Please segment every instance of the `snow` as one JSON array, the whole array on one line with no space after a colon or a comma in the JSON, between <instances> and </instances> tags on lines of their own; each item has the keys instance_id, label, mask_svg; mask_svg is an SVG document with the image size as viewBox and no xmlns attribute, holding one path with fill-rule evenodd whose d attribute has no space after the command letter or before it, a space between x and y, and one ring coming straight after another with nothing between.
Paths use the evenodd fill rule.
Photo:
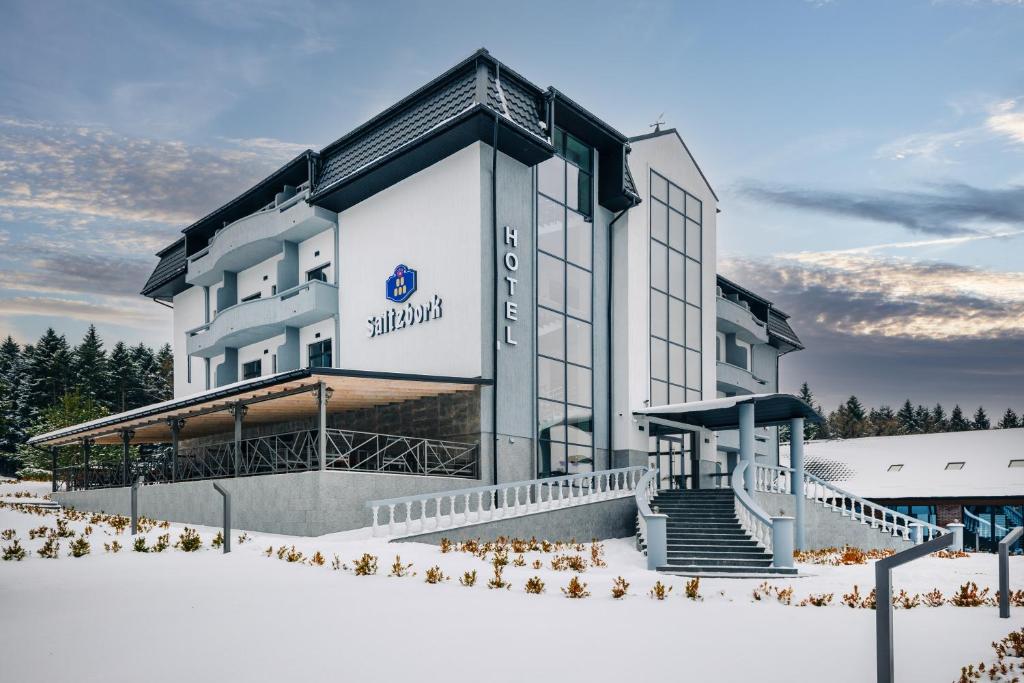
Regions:
<instances>
[{"instance_id":1,"label":"snow","mask_svg":"<svg viewBox=\"0 0 1024 683\"><path fill-rule=\"evenodd\" d=\"M686 578L650 573L628 538L605 542L605 568L589 568L581 577L593 595L583 600L566 600L559 590L573 574L550 569L551 553L526 553L527 567L505 567L511 590L488 590L490 565L471 555L413 543L392 544L351 533L309 538L250 533L251 541L238 545L226 556L208 546L217 529L199 527L205 548L193 554L171 548L157 555L130 552L131 537L94 524L91 555L69 558L65 538L57 561L35 555L43 540L28 540L28 529L56 525L52 514L37 516L2 508L0 529L15 529L29 555L23 562L0 562L0 660L5 680L37 680L44 668L50 681L225 681L321 679L326 674L342 680L393 681L651 680L658 677L724 681L865 681L874 679L874 611L840 606L840 597L857 583L865 594L873 584L873 566L800 566L804 576L771 581L772 585L794 587L794 604L810 593L835 592L834 606L824 608L784 606L774 601L754 602L750 595L761 579L701 579L699 603L682 598ZM994 660L989 643L1024 625L1024 608L1014 608L1011 620L998 620L996 608L943 607L896 610L897 676L901 681L953 681L964 664ZM995 555L981 554L959 559L926 558L894 572L894 588L923 593L937 587L948 595L966 580L994 588L997 583ZM264 549L283 545L326 555L327 566L299 565L263 556ZM335 554L349 565L365 551L379 556L379 575L363 577L329 567ZM18 489L45 496L47 485L0 484L0 501ZM385 576L397 553L416 575L397 579ZM1011 558L1012 589L1024 589L1024 556ZM423 574L435 564L454 579L442 585L426 585ZM619 574L632 584L622 601L612 600L608 589ZM657 579L675 588L663 603L646 596ZM525 579L537 575L548 584L545 595L524 594ZM477 586L461 587L456 578L470 568L478 570ZM182 525L146 533L150 546L162 532L176 540ZM104 553L102 545L117 537L125 549L116 554ZM546 564L540 571L528 565L538 557ZM88 521L69 522L80 533Z\"/></svg>"},{"instance_id":2,"label":"snow","mask_svg":"<svg viewBox=\"0 0 1024 683\"><path fill-rule=\"evenodd\" d=\"M1011 459L1024 459L1024 428L862 438L843 440L811 441L805 444L805 460L809 471L813 471L813 460L844 474L834 478L837 484L861 497L881 499L944 497L1024 496L1024 467L1008 467ZM964 462L964 468L957 470L945 470L948 462ZM788 446L782 446L780 461L788 461ZM896 463L904 466L898 471L889 472L888 468Z\"/></svg>"}]
</instances>

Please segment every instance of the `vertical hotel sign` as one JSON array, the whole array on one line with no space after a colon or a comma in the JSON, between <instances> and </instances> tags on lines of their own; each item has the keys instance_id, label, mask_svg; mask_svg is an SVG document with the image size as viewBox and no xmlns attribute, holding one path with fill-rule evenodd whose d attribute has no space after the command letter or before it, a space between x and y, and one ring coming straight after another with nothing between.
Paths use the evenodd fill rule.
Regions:
<instances>
[{"instance_id":1,"label":"vertical hotel sign","mask_svg":"<svg viewBox=\"0 0 1024 683\"><path fill-rule=\"evenodd\" d=\"M513 324L518 321L518 304L512 300L516 293L516 286L518 282L518 274L519 262L517 253L518 243L518 230L507 225L504 228L504 235L505 251L504 258L506 293L504 304L504 313L505 325L504 340L506 344L513 346L518 345L513 335Z\"/></svg>"}]
</instances>

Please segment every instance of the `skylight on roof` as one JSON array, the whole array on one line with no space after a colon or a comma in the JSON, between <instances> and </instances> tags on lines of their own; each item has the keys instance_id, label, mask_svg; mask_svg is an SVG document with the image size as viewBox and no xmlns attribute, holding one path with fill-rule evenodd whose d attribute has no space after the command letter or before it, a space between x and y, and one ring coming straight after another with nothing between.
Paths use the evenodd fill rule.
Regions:
<instances>
[{"instance_id":1,"label":"skylight on roof","mask_svg":"<svg viewBox=\"0 0 1024 683\"><path fill-rule=\"evenodd\" d=\"M1009 461L1009 467L1011 468L1024 467L1024 459L1014 459Z\"/></svg>"},{"instance_id":2,"label":"skylight on roof","mask_svg":"<svg viewBox=\"0 0 1024 683\"><path fill-rule=\"evenodd\" d=\"M890 472L898 472L902 470L903 466L903 464L893 464L888 467L887 471Z\"/></svg>"},{"instance_id":3,"label":"skylight on roof","mask_svg":"<svg viewBox=\"0 0 1024 683\"><path fill-rule=\"evenodd\" d=\"M963 470L965 463L963 462L950 462L945 465L945 470Z\"/></svg>"}]
</instances>

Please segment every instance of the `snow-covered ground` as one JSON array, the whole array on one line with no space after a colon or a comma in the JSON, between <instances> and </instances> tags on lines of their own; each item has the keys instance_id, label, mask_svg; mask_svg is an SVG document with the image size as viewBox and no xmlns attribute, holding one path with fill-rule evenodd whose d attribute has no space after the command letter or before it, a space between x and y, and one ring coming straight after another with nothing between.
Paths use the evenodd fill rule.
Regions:
<instances>
[{"instance_id":1,"label":"snow-covered ground","mask_svg":"<svg viewBox=\"0 0 1024 683\"><path fill-rule=\"evenodd\" d=\"M347 533L312 539L253 533L228 556L209 548L216 529L198 527L205 546L193 554L170 548L159 554L131 552L131 537L103 524L93 524L89 556L68 557L68 539L61 539L60 558L51 561L35 554L44 539L29 540L29 529L55 526L55 518L0 508L0 530L14 529L28 555L22 562L0 562L0 668L4 680L93 681L243 681L321 679L388 681L652 680L656 678L703 681L869 681L874 679L874 610L844 607L839 600L857 584L865 595L873 585L873 565L834 567L802 564L803 577L770 581L777 587L793 586L793 606L751 599L760 579L701 579L699 602L683 598L685 579L649 573L628 539L604 543L605 567L590 567L581 576L592 596L581 600L567 600L560 591L574 574L549 568L554 553L525 552L526 567L506 566L510 590L488 590L491 565L472 555L419 544L392 544ZM897 678L902 681L955 681L964 664L993 661L991 642L1024 625L1024 608L1015 608L1011 620L998 619L996 607L965 608L950 606L896 610ZM967 580L996 590L996 556L981 554L959 559L926 558L894 572L895 588L919 594L937 588L948 596ZM326 556L325 566L291 563L263 554L282 545ZM330 567L335 556L350 567L363 552L378 556L379 575L364 577ZM16 490L45 496L48 484L0 484L0 501ZM831 607L796 607L805 596L833 592ZM1012 589L1024 589L1024 558L1011 558ZM386 576L397 553L417 575L395 578ZM669 598L659 603L646 595L656 580L674 586ZM184 527L176 524L146 533L149 546L166 532L173 544ZM425 570L436 565L453 579L438 586L424 583ZM626 598L614 601L609 589L618 575L631 583ZM544 595L525 594L524 583L537 575L547 584ZM457 577L476 568L477 586L463 588ZM125 547L118 553L104 552L103 545L116 539ZM80 535L89 520L68 523ZM538 571L529 566L538 558L545 566ZM590 558L590 544L580 555Z\"/></svg>"}]
</instances>

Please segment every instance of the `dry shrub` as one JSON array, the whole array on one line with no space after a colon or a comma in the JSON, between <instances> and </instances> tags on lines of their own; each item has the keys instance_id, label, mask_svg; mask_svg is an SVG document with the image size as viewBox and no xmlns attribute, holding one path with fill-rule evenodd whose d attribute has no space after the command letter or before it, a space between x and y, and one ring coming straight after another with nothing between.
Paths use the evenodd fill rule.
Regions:
<instances>
[{"instance_id":1,"label":"dry shrub","mask_svg":"<svg viewBox=\"0 0 1024 683\"><path fill-rule=\"evenodd\" d=\"M612 597L615 599L620 599L626 595L630 584L622 576L618 576L613 582L611 590Z\"/></svg>"},{"instance_id":2,"label":"dry shrub","mask_svg":"<svg viewBox=\"0 0 1024 683\"><path fill-rule=\"evenodd\" d=\"M962 607L974 607L983 606L991 602L988 598L989 588L979 591L977 584L973 582L967 582L959 587L956 593L949 599L949 603L955 606Z\"/></svg>"},{"instance_id":3,"label":"dry shrub","mask_svg":"<svg viewBox=\"0 0 1024 683\"><path fill-rule=\"evenodd\" d=\"M489 589L503 589L501 588L510 589L512 584L503 580L502 569L503 565L494 564L493 569L494 573L492 578L488 581L487 585Z\"/></svg>"},{"instance_id":4,"label":"dry shrub","mask_svg":"<svg viewBox=\"0 0 1024 683\"><path fill-rule=\"evenodd\" d=\"M823 607L831 604L833 597L833 593L825 593L821 594L811 594L797 604L802 607L807 606Z\"/></svg>"},{"instance_id":5,"label":"dry shrub","mask_svg":"<svg viewBox=\"0 0 1024 683\"><path fill-rule=\"evenodd\" d=\"M331 568L335 571L343 570L347 571L348 569L347 565L342 562L336 553L333 557Z\"/></svg>"},{"instance_id":6,"label":"dry shrub","mask_svg":"<svg viewBox=\"0 0 1024 683\"><path fill-rule=\"evenodd\" d=\"M409 575L409 571L413 565L412 563L406 564L402 563L399 555L396 555L389 574L390 577L404 577Z\"/></svg>"},{"instance_id":7,"label":"dry shrub","mask_svg":"<svg viewBox=\"0 0 1024 683\"><path fill-rule=\"evenodd\" d=\"M922 599L924 604L930 607L939 607L945 604L946 600L942 593L939 589L935 588L933 590L923 594Z\"/></svg>"},{"instance_id":8,"label":"dry shrub","mask_svg":"<svg viewBox=\"0 0 1024 683\"><path fill-rule=\"evenodd\" d=\"M459 580L460 584L466 587L473 587L477 580L477 570L465 571L463 575Z\"/></svg>"},{"instance_id":9,"label":"dry shrub","mask_svg":"<svg viewBox=\"0 0 1024 683\"><path fill-rule=\"evenodd\" d=\"M574 575L570 580L567 587L561 589L562 593L568 598L573 599L581 599L589 596L590 594L588 590L587 591L588 584L580 581L578 576Z\"/></svg>"},{"instance_id":10,"label":"dry shrub","mask_svg":"<svg viewBox=\"0 0 1024 683\"><path fill-rule=\"evenodd\" d=\"M377 574L378 565L376 556L366 553L354 561L354 573L358 576L365 576Z\"/></svg>"},{"instance_id":11,"label":"dry shrub","mask_svg":"<svg viewBox=\"0 0 1024 683\"><path fill-rule=\"evenodd\" d=\"M132 548L134 552L148 553L149 549L147 546L145 536L139 535L134 539Z\"/></svg>"},{"instance_id":12,"label":"dry shrub","mask_svg":"<svg viewBox=\"0 0 1024 683\"><path fill-rule=\"evenodd\" d=\"M309 558L310 565L317 566L324 566L326 561L325 558L320 551L316 551L313 556Z\"/></svg>"},{"instance_id":13,"label":"dry shrub","mask_svg":"<svg viewBox=\"0 0 1024 683\"><path fill-rule=\"evenodd\" d=\"M223 546L224 538L222 531L218 531L217 533L211 542L211 547L215 549L219 549Z\"/></svg>"},{"instance_id":14,"label":"dry shrub","mask_svg":"<svg viewBox=\"0 0 1024 683\"><path fill-rule=\"evenodd\" d=\"M492 566L496 569L503 568L508 565L509 561L508 556L508 550L503 546L496 546L494 550L494 555L491 562Z\"/></svg>"},{"instance_id":15,"label":"dry shrub","mask_svg":"<svg viewBox=\"0 0 1024 683\"><path fill-rule=\"evenodd\" d=\"M17 538L13 538L10 544L2 547L2 555L0 555L4 561L21 561L26 556L26 552ZM86 540L86 544L88 547L88 543Z\"/></svg>"},{"instance_id":16,"label":"dry shrub","mask_svg":"<svg viewBox=\"0 0 1024 683\"><path fill-rule=\"evenodd\" d=\"M699 600L703 600L699 592L700 582L699 577L695 577L687 581L684 588L686 598L696 601Z\"/></svg>"},{"instance_id":17,"label":"dry shrub","mask_svg":"<svg viewBox=\"0 0 1024 683\"><path fill-rule=\"evenodd\" d=\"M545 588L544 582L538 577L534 576L527 581L525 585L525 592L529 594L540 594L544 592Z\"/></svg>"},{"instance_id":18,"label":"dry shrub","mask_svg":"<svg viewBox=\"0 0 1024 683\"><path fill-rule=\"evenodd\" d=\"M892 598L893 605L898 608L903 609L911 609L921 605L921 600L918 594L911 595L905 590L901 589L897 595Z\"/></svg>"},{"instance_id":19,"label":"dry shrub","mask_svg":"<svg viewBox=\"0 0 1024 683\"><path fill-rule=\"evenodd\" d=\"M545 553L551 553L554 549L554 545L550 542L546 540L541 540L541 551Z\"/></svg>"},{"instance_id":20,"label":"dry shrub","mask_svg":"<svg viewBox=\"0 0 1024 683\"><path fill-rule=\"evenodd\" d=\"M528 542L517 538L512 540L510 544L512 552L521 555L529 550L529 546Z\"/></svg>"},{"instance_id":21,"label":"dry shrub","mask_svg":"<svg viewBox=\"0 0 1024 683\"><path fill-rule=\"evenodd\" d=\"M435 565L435 566L428 568L425 575L425 581L429 584L437 584L449 580L449 577L445 576L440 567Z\"/></svg>"},{"instance_id":22,"label":"dry shrub","mask_svg":"<svg viewBox=\"0 0 1024 683\"><path fill-rule=\"evenodd\" d=\"M451 552L455 548L454 543L450 539L446 538L441 538L439 548L441 553L447 553Z\"/></svg>"},{"instance_id":23,"label":"dry shrub","mask_svg":"<svg viewBox=\"0 0 1024 683\"><path fill-rule=\"evenodd\" d=\"M158 536L156 543L152 546L151 551L157 553L162 552L170 546L170 537L168 533ZM194 543L194 541L190 541L190 543Z\"/></svg>"},{"instance_id":24,"label":"dry shrub","mask_svg":"<svg viewBox=\"0 0 1024 683\"><path fill-rule=\"evenodd\" d=\"M472 540L463 541L459 548L460 552L472 554L476 554L479 550L479 544L478 540Z\"/></svg>"},{"instance_id":25,"label":"dry shrub","mask_svg":"<svg viewBox=\"0 0 1024 683\"><path fill-rule=\"evenodd\" d=\"M104 543L104 548L106 552L113 553L118 553L122 548L121 544L115 539L110 543Z\"/></svg>"},{"instance_id":26,"label":"dry shrub","mask_svg":"<svg viewBox=\"0 0 1024 683\"><path fill-rule=\"evenodd\" d=\"M649 592L649 596L660 601L665 599L672 590L672 586L665 586L659 579Z\"/></svg>"},{"instance_id":27,"label":"dry shrub","mask_svg":"<svg viewBox=\"0 0 1024 683\"><path fill-rule=\"evenodd\" d=\"M526 562L525 558L522 554L518 554L513 561L513 565L517 567L526 567Z\"/></svg>"},{"instance_id":28,"label":"dry shrub","mask_svg":"<svg viewBox=\"0 0 1024 683\"><path fill-rule=\"evenodd\" d=\"M585 559L579 555L557 555L551 559L551 569L558 571L572 571L581 573L586 571L587 563Z\"/></svg>"},{"instance_id":29,"label":"dry shrub","mask_svg":"<svg viewBox=\"0 0 1024 683\"><path fill-rule=\"evenodd\" d=\"M606 567L607 563L603 560L604 549L603 544L598 543L596 539L592 542L590 550L591 556L591 565L594 567Z\"/></svg>"},{"instance_id":30,"label":"dry shrub","mask_svg":"<svg viewBox=\"0 0 1024 683\"><path fill-rule=\"evenodd\" d=\"M543 563L540 559L536 559L531 565L535 570L539 570L543 567Z\"/></svg>"},{"instance_id":31,"label":"dry shrub","mask_svg":"<svg viewBox=\"0 0 1024 683\"><path fill-rule=\"evenodd\" d=\"M931 556L942 559L957 559L969 557L969 554L961 550L942 550L931 554Z\"/></svg>"},{"instance_id":32,"label":"dry shrub","mask_svg":"<svg viewBox=\"0 0 1024 683\"><path fill-rule=\"evenodd\" d=\"M251 540L247 533L248 532L244 532L239 535L237 541L239 545L243 544Z\"/></svg>"},{"instance_id":33,"label":"dry shrub","mask_svg":"<svg viewBox=\"0 0 1024 683\"><path fill-rule=\"evenodd\" d=\"M272 545L271 545L263 552L264 556L269 558L270 557L274 554L274 550Z\"/></svg>"},{"instance_id":34,"label":"dry shrub","mask_svg":"<svg viewBox=\"0 0 1024 683\"><path fill-rule=\"evenodd\" d=\"M11 541L15 539L17 534L15 529L6 529L0 533L0 539L7 541Z\"/></svg>"},{"instance_id":35,"label":"dry shrub","mask_svg":"<svg viewBox=\"0 0 1024 683\"><path fill-rule=\"evenodd\" d=\"M290 563L302 563L305 559L304 554L296 549L293 544L286 552L283 557L284 560Z\"/></svg>"},{"instance_id":36,"label":"dry shrub","mask_svg":"<svg viewBox=\"0 0 1024 683\"><path fill-rule=\"evenodd\" d=\"M30 529L29 535L30 540L34 540L37 538L41 538L45 537L50 529L44 525L34 529Z\"/></svg>"},{"instance_id":37,"label":"dry shrub","mask_svg":"<svg viewBox=\"0 0 1024 683\"><path fill-rule=\"evenodd\" d=\"M845 547L839 559L840 563L844 565L857 565L866 564L867 560L867 556L863 551L858 548L852 547Z\"/></svg>"},{"instance_id":38,"label":"dry shrub","mask_svg":"<svg viewBox=\"0 0 1024 683\"><path fill-rule=\"evenodd\" d=\"M202 547L202 541L197 531L186 526L175 544L175 547L185 552L194 552L198 550Z\"/></svg>"},{"instance_id":39,"label":"dry shrub","mask_svg":"<svg viewBox=\"0 0 1024 683\"><path fill-rule=\"evenodd\" d=\"M59 542L55 535L53 536L49 536L44 543L36 552L41 558L48 559L57 559L59 554Z\"/></svg>"},{"instance_id":40,"label":"dry shrub","mask_svg":"<svg viewBox=\"0 0 1024 683\"><path fill-rule=\"evenodd\" d=\"M70 555L77 558L89 554L91 550L91 546L89 542L84 536L81 536L70 544Z\"/></svg>"},{"instance_id":41,"label":"dry shrub","mask_svg":"<svg viewBox=\"0 0 1024 683\"><path fill-rule=\"evenodd\" d=\"M791 586L783 589L771 585L767 582L763 582L759 587L754 589L752 596L755 601L760 601L774 596L779 603L786 605L791 605L794 590Z\"/></svg>"}]
</instances>

